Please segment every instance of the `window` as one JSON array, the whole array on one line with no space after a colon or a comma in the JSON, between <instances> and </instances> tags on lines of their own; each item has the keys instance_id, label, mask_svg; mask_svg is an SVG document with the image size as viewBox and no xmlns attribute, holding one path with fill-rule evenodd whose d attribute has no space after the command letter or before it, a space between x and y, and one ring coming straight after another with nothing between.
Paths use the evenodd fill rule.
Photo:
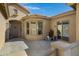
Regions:
<instances>
[{"instance_id":1,"label":"window","mask_svg":"<svg viewBox=\"0 0 79 59\"><path fill-rule=\"evenodd\" d=\"M43 23L39 21L38 22L38 35L42 34L43 27Z\"/></svg>"},{"instance_id":2,"label":"window","mask_svg":"<svg viewBox=\"0 0 79 59\"><path fill-rule=\"evenodd\" d=\"M70 40L69 39L69 21L61 21L63 22L59 22L57 23L58 27L58 30L60 33L57 32L58 36L62 37L60 38L66 41Z\"/></svg>"},{"instance_id":3,"label":"window","mask_svg":"<svg viewBox=\"0 0 79 59\"><path fill-rule=\"evenodd\" d=\"M27 30L27 34L29 34L29 22L27 22L26 25Z\"/></svg>"},{"instance_id":4,"label":"window","mask_svg":"<svg viewBox=\"0 0 79 59\"><path fill-rule=\"evenodd\" d=\"M26 34L35 35L41 35L43 31L42 32L43 28L43 22L39 21L35 22L37 21L33 22L26 22Z\"/></svg>"},{"instance_id":5,"label":"window","mask_svg":"<svg viewBox=\"0 0 79 59\"><path fill-rule=\"evenodd\" d=\"M29 22L27 22L27 28L29 28Z\"/></svg>"},{"instance_id":6,"label":"window","mask_svg":"<svg viewBox=\"0 0 79 59\"><path fill-rule=\"evenodd\" d=\"M69 22L62 22L62 34L63 32L62 36L63 40L67 40L68 42L69 36Z\"/></svg>"},{"instance_id":7,"label":"window","mask_svg":"<svg viewBox=\"0 0 79 59\"><path fill-rule=\"evenodd\" d=\"M18 12L15 8L14 10L14 15L17 15L18 13Z\"/></svg>"},{"instance_id":8,"label":"window","mask_svg":"<svg viewBox=\"0 0 79 59\"><path fill-rule=\"evenodd\" d=\"M36 24L36 22L31 22L31 24Z\"/></svg>"}]
</instances>

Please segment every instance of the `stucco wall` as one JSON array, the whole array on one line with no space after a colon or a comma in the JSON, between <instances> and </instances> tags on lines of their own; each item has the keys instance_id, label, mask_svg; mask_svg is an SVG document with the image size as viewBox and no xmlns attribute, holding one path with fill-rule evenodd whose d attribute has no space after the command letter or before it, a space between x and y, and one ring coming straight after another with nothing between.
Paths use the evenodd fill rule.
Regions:
<instances>
[{"instance_id":1,"label":"stucco wall","mask_svg":"<svg viewBox=\"0 0 79 59\"><path fill-rule=\"evenodd\" d=\"M70 36L69 42L72 42L76 40L76 15L74 14L72 14L67 16L56 18L51 20L50 23L51 29L55 30L54 31L54 34L56 37L57 33L57 31L56 33L57 29L57 22L60 21L69 21L69 38Z\"/></svg>"},{"instance_id":2,"label":"stucco wall","mask_svg":"<svg viewBox=\"0 0 79 59\"><path fill-rule=\"evenodd\" d=\"M17 16L17 17L10 17L9 20L21 20L22 18L23 17L27 15L28 13L27 11L27 14L24 13L15 7L14 6L10 6L8 7L9 9L10 16L12 16L14 13L14 9L16 9L18 13Z\"/></svg>"},{"instance_id":3,"label":"stucco wall","mask_svg":"<svg viewBox=\"0 0 79 59\"><path fill-rule=\"evenodd\" d=\"M24 22L24 35L27 40L37 40L44 39L48 34L50 28L49 27L49 21L44 19L37 19L39 18L33 19L34 18L30 19L26 19ZM43 34L41 35L36 35L38 34L34 35L30 35L32 34L27 35L26 32L26 23L27 21L31 22L35 21L33 22L42 21L43 23ZM31 27L32 27L32 26L31 25Z\"/></svg>"},{"instance_id":4,"label":"stucco wall","mask_svg":"<svg viewBox=\"0 0 79 59\"><path fill-rule=\"evenodd\" d=\"M6 27L6 21L2 14L1 13L0 11L0 50L2 46L4 46L5 41L5 37Z\"/></svg>"},{"instance_id":5,"label":"stucco wall","mask_svg":"<svg viewBox=\"0 0 79 59\"><path fill-rule=\"evenodd\" d=\"M76 8L76 40L79 40L79 3L77 3Z\"/></svg>"}]
</instances>

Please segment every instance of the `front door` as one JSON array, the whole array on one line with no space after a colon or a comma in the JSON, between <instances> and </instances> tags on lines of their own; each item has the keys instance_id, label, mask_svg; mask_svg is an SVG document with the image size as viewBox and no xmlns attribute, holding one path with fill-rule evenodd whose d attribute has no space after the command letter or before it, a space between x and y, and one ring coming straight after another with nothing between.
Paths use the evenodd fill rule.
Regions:
<instances>
[{"instance_id":1,"label":"front door","mask_svg":"<svg viewBox=\"0 0 79 59\"><path fill-rule=\"evenodd\" d=\"M9 32L9 37L10 39L15 38L17 38L21 36L21 23L18 21L10 21L10 25Z\"/></svg>"}]
</instances>

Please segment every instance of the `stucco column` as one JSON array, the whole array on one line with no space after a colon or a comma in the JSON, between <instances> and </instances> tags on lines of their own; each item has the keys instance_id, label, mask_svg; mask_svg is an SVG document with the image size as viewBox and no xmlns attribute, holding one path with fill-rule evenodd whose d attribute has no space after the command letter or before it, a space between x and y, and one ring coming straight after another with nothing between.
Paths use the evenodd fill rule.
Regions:
<instances>
[{"instance_id":1,"label":"stucco column","mask_svg":"<svg viewBox=\"0 0 79 59\"><path fill-rule=\"evenodd\" d=\"M76 8L76 40L79 40L79 3L77 3Z\"/></svg>"},{"instance_id":2,"label":"stucco column","mask_svg":"<svg viewBox=\"0 0 79 59\"><path fill-rule=\"evenodd\" d=\"M23 27L23 21L21 27L22 25L21 29L22 27L22 33L21 31L22 37L22 39L24 35L23 32L24 34Z\"/></svg>"},{"instance_id":3,"label":"stucco column","mask_svg":"<svg viewBox=\"0 0 79 59\"><path fill-rule=\"evenodd\" d=\"M7 20L6 23L6 33L5 31L6 37L5 35L6 39L5 37L6 41L9 40L9 20Z\"/></svg>"},{"instance_id":4,"label":"stucco column","mask_svg":"<svg viewBox=\"0 0 79 59\"><path fill-rule=\"evenodd\" d=\"M0 11L0 49L4 46L5 42L5 38L6 26L6 20L1 13Z\"/></svg>"},{"instance_id":5,"label":"stucco column","mask_svg":"<svg viewBox=\"0 0 79 59\"><path fill-rule=\"evenodd\" d=\"M25 29L26 31L24 24L24 22L22 22L22 28L21 26L22 30L22 38L25 38Z\"/></svg>"}]
</instances>

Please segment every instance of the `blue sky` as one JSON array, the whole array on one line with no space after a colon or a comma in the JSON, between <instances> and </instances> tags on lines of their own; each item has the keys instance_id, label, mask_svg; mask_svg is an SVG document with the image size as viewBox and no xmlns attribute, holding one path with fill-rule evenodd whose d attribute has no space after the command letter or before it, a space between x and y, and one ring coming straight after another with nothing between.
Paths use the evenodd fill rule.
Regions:
<instances>
[{"instance_id":1,"label":"blue sky","mask_svg":"<svg viewBox=\"0 0 79 59\"><path fill-rule=\"evenodd\" d=\"M73 10L71 7L64 3L20 3L20 5L24 6L26 8L30 11L31 14L38 14L48 16L54 16L68 11Z\"/></svg>"}]
</instances>

